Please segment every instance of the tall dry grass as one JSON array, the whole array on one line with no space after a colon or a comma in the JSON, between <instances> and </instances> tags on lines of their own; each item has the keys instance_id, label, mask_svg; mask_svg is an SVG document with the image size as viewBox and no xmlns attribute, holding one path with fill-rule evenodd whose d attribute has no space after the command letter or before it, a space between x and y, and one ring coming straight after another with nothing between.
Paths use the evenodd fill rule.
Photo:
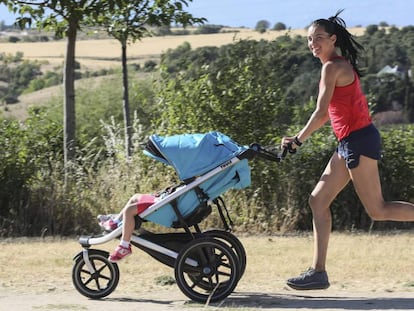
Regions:
<instances>
[{"instance_id":1,"label":"tall dry grass","mask_svg":"<svg viewBox=\"0 0 414 311\"><path fill-rule=\"evenodd\" d=\"M331 239L327 266L331 283L330 291L375 292L412 292L414 297L413 259L414 255L414 231L395 234L357 234L333 233ZM0 289L25 292L74 291L71 280L72 257L82 249L76 239L47 238L43 240L37 239L0 240L1 251L0 256ZM240 238L247 252L247 269L236 289L237 292L249 292L278 293L288 290L284 283L287 278L293 276L306 269L311 263L313 244L311 234L296 236L245 236ZM160 290L162 285L157 284L157 279L167 276L174 277L173 270L157 261L142 251L134 248L133 255L119 264L121 276L117 291L136 294L140 292L144 292ZM95 248L111 251L118 241L112 241Z\"/></svg>"}]
</instances>

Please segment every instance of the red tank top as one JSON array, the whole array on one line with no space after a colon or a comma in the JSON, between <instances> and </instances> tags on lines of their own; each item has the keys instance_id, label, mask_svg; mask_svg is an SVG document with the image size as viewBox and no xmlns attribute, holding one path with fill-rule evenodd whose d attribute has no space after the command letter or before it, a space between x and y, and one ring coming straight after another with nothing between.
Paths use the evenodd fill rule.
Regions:
<instances>
[{"instance_id":1,"label":"red tank top","mask_svg":"<svg viewBox=\"0 0 414 311\"><path fill-rule=\"evenodd\" d=\"M340 140L348 136L351 132L365 127L372 123L366 98L361 89L358 75L354 72L354 81L348 85L335 88L333 95L328 108L331 125L336 136Z\"/></svg>"}]
</instances>

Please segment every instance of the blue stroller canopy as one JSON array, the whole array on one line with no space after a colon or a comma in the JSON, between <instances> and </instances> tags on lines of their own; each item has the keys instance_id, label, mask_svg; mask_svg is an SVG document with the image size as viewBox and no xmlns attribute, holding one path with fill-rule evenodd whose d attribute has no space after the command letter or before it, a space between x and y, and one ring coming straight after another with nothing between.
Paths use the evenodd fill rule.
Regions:
<instances>
[{"instance_id":1,"label":"blue stroller canopy","mask_svg":"<svg viewBox=\"0 0 414 311\"><path fill-rule=\"evenodd\" d=\"M205 134L187 134L164 137L156 135L152 135L144 153L149 156L168 165L172 165L182 181L191 180L191 178L201 176L229 161L248 148L238 144L225 135L218 132L210 132ZM223 166L223 170L216 175L208 179L199 185L200 188L206 197L201 198L193 188L180 196L177 200L178 209L184 217L190 214L201 205L200 204L209 200L213 200L229 189L243 189L251 184L250 169L247 159L243 159L233 165L228 167ZM177 216L170 203L145 217L145 219L165 226L170 227L177 221Z\"/></svg>"},{"instance_id":2,"label":"blue stroller canopy","mask_svg":"<svg viewBox=\"0 0 414 311\"><path fill-rule=\"evenodd\" d=\"M247 147L239 145L229 137L219 132L212 131L205 134L184 134L164 137L156 135L151 135L149 139L151 144L157 149L150 148L152 151L144 150L145 154L157 160L174 167L179 177L183 181L193 177L202 175L214 168L236 156L248 148Z\"/></svg>"}]
</instances>

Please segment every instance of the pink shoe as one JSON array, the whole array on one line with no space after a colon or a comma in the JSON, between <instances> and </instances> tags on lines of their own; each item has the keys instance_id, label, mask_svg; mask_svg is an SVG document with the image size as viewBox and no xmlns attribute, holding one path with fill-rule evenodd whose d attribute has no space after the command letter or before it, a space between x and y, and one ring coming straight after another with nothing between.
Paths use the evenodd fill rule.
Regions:
<instances>
[{"instance_id":1,"label":"pink shoe","mask_svg":"<svg viewBox=\"0 0 414 311\"><path fill-rule=\"evenodd\" d=\"M127 248L124 247L120 245L118 245L114 252L111 253L108 259L111 262L115 263L130 255L132 253L131 246L130 246Z\"/></svg>"},{"instance_id":2,"label":"pink shoe","mask_svg":"<svg viewBox=\"0 0 414 311\"><path fill-rule=\"evenodd\" d=\"M101 222L98 224L106 231L111 231L115 230L118 226L118 223L116 222L111 218Z\"/></svg>"}]
</instances>

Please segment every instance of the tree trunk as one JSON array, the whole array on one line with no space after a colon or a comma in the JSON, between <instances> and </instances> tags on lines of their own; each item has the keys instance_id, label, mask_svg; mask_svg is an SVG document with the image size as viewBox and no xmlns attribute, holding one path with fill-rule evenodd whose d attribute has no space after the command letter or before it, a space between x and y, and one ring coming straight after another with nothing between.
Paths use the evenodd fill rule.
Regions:
<instances>
[{"instance_id":1,"label":"tree trunk","mask_svg":"<svg viewBox=\"0 0 414 311\"><path fill-rule=\"evenodd\" d=\"M127 56L126 52L127 48L127 44L126 41L122 43L122 61L123 83L123 113L124 117L125 135L125 148L127 160L131 155L132 143L132 139L130 115L128 87L128 79L127 60Z\"/></svg>"},{"instance_id":2,"label":"tree trunk","mask_svg":"<svg viewBox=\"0 0 414 311\"><path fill-rule=\"evenodd\" d=\"M65 59L63 80L64 86L64 157L65 179L65 185L67 182L70 171L71 164L75 158L76 135L75 130L76 125L75 106L75 51L77 31L77 20L69 20L69 27L67 33L67 38L66 55Z\"/></svg>"}]
</instances>

